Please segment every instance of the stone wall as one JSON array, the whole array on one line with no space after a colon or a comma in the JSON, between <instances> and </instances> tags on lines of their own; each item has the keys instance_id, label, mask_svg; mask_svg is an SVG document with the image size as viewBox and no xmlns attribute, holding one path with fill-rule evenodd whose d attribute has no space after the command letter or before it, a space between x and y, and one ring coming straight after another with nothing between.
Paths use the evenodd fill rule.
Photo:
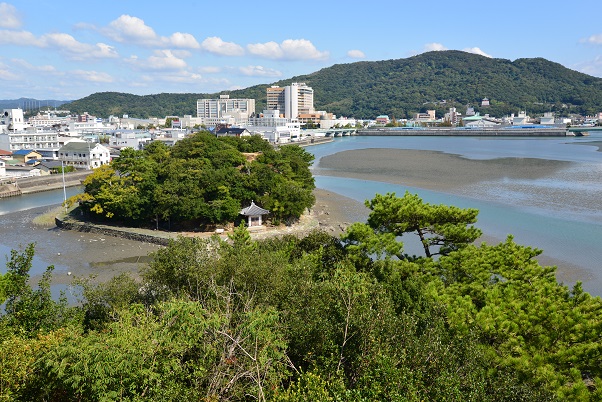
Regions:
<instances>
[{"instance_id":1,"label":"stone wall","mask_svg":"<svg viewBox=\"0 0 602 402\"><path fill-rule=\"evenodd\" d=\"M145 234L142 230L119 228L85 222L81 222L61 219L60 217L55 217L55 223L57 227L63 230L70 230L82 232L99 234L109 236L162 245L168 245L170 240L175 240L177 235L173 234L162 233L162 235L154 234Z\"/></svg>"}]
</instances>

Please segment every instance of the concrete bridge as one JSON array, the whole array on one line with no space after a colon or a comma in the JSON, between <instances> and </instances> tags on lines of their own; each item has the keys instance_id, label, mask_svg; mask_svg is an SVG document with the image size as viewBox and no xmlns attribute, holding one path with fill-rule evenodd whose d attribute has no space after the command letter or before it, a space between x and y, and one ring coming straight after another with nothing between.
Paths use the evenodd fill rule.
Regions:
<instances>
[{"instance_id":1,"label":"concrete bridge","mask_svg":"<svg viewBox=\"0 0 602 402\"><path fill-rule=\"evenodd\" d=\"M588 135L593 132L598 132L602 133L602 126L573 126L575 127L570 127L567 129L568 133L572 133L576 136L581 136Z\"/></svg>"},{"instance_id":2,"label":"concrete bridge","mask_svg":"<svg viewBox=\"0 0 602 402\"><path fill-rule=\"evenodd\" d=\"M303 133L317 137L323 136L328 137L335 137L348 136L356 134L357 130L356 128L332 128L328 129L311 129L303 130Z\"/></svg>"}]
</instances>

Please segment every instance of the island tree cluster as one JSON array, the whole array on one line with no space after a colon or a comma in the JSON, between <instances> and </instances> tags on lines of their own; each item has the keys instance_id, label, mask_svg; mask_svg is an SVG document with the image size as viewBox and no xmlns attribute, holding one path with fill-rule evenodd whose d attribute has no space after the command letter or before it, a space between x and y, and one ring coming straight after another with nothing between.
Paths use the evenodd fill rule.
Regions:
<instances>
[{"instance_id":1,"label":"island tree cluster","mask_svg":"<svg viewBox=\"0 0 602 402\"><path fill-rule=\"evenodd\" d=\"M267 401L594 401L602 399L601 330L602 300L583 292L579 283L571 290L556 281L553 267L542 267L535 259L540 251L516 244L511 237L498 245L474 244L476 211L423 203L417 196L386 194L366 203L372 211L368 223L357 223L340 239L318 231L301 238L287 236L254 242L242 226L228 240L183 238L156 252L139 280L123 275L103 284L81 279L82 303L71 307L50 297L49 270L35 291L27 283L34 247L12 252L5 275L0 278L0 300L7 304L0 318L0 400L91 401L177 401L188 400ZM406 236L422 236L425 254L409 257L402 250Z\"/></svg>"},{"instance_id":2,"label":"island tree cluster","mask_svg":"<svg viewBox=\"0 0 602 402\"><path fill-rule=\"evenodd\" d=\"M84 181L84 193L73 197L70 202L79 202L82 209L99 219L141 226L158 225L173 227L182 224L221 224L235 221L242 207L253 201L271 212L270 218L276 222L292 222L316 202L313 194L314 180L309 169L313 156L297 145L286 145L276 149L257 136L239 138L229 137L217 138L207 132L200 132L169 147L158 141L148 144L143 150L123 149L120 156L109 164L99 168Z\"/></svg>"}]
</instances>

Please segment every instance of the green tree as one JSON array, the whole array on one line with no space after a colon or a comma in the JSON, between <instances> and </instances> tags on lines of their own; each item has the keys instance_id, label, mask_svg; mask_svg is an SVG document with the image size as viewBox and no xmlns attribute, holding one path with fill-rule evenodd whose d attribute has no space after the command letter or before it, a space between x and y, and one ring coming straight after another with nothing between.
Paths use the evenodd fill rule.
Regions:
<instances>
[{"instance_id":1,"label":"green tree","mask_svg":"<svg viewBox=\"0 0 602 402\"><path fill-rule=\"evenodd\" d=\"M476 221L478 210L474 209L462 209L458 207L425 203L417 195L407 192L400 198L393 193L388 193L384 196L377 194L374 199L366 202L366 206L371 209L367 225L377 234L389 233L401 238L405 233L413 233L418 236L423 247L427 258L436 255L446 255L452 251L460 249L473 242L481 235L481 231L473 225ZM351 230L358 230L359 226L351 226ZM404 257L398 254L398 257Z\"/></svg>"}]
</instances>

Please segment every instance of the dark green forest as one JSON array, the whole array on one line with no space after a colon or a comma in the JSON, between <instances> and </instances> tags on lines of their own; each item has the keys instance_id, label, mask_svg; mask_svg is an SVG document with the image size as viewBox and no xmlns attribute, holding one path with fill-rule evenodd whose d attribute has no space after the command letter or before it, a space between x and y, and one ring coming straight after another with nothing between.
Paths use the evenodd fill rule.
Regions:
<instances>
[{"instance_id":1,"label":"dark green forest","mask_svg":"<svg viewBox=\"0 0 602 402\"><path fill-rule=\"evenodd\" d=\"M460 51L439 51L425 53L404 59L338 64L310 74L239 90L214 94L161 94L142 96L110 92L94 94L66 105L74 113L89 113L103 117L127 114L131 117L145 118L172 115L196 115L196 99L228 94L232 97L251 98L256 99L256 111L261 113L266 103L266 88L272 85L288 85L292 82L304 82L314 89L315 108L342 116L369 119L383 113L398 119L412 117L414 113L435 109L440 117L450 107L456 107L461 113L469 103L477 111L499 117L525 110L533 116L551 111L561 116L572 114L592 115L602 110L602 79L583 74L542 58L518 59L514 61L490 58ZM492 106L481 108L479 102L487 96Z\"/></svg>"},{"instance_id":2,"label":"dark green forest","mask_svg":"<svg viewBox=\"0 0 602 402\"><path fill-rule=\"evenodd\" d=\"M541 251L516 244L511 237L497 245L474 244L482 232L476 227L478 210L425 203L416 195L407 193L400 198L394 194L377 195L365 204L371 211L367 223L354 223L339 239L319 230L299 238L290 235L255 242L243 226L230 233L229 240L181 238L154 253L138 278L123 274L103 284L81 277L74 284L80 291L80 304L69 306L64 298L52 299L50 291L51 266L36 288L28 283L35 245L12 251L0 282L0 301L6 304L0 315L0 401L361 401L598 401L602 399L601 363L602 301L584 292L578 282L571 290L555 280L555 267L543 267L534 259ZM403 241L409 236L418 236L425 246L423 255L405 255Z\"/></svg>"},{"instance_id":3,"label":"dark green forest","mask_svg":"<svg viewBox=\"0 0 602 402\"><path fill-rule=\"evenodd\" d=\"M313 156L297 145L287 145L275 148L258 136L217 138L208 132L202 131L177 142L174 146L170 147L159 141L154 141L141 150L123 149L119 157L97 169L83 181L84 192L71 198L68 204L77 204L91 219L134 226L173 229L235 222L242 207L249 206L252 200L271 212L270 216L273 223L291 223L298 219L306 209L314 205L314 179L309 168Z\"/></svg>"}]
</instances>

